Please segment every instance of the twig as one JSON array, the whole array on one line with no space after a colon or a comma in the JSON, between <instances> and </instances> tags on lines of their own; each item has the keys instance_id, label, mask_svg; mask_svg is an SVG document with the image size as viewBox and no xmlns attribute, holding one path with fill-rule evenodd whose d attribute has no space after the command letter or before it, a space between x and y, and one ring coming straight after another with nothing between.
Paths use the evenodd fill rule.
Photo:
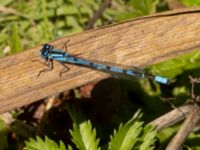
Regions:
<instances>
[{"instance_id":1,"label":"twig","mask_svg":"<svg viewBox=\"0 0 200 150\"><path fill-rule=\"evenodd\" d=\"M190 113L187 118L184 122L182 126L181 127L181 128L171 141L168 145L166 149L167 150L179 150L184 142L186 138L190 132L196 125L200 119L200 110L198 105L193 105L192 111Z\"/></svg>"},{"instance_id":2,"label":"twig","mask_svg":"<svg viewBox=\"0 0 200 150\"><path fill-rule=\"evenodd\" d=\"M102 15L104 11L108 6L111 2L113 0L104 0L97 11L96 12L93 16L89 21L85 28L85 30L89 30L89 29L93 28L94 25L98 18Z\"/></svg>"},{"instance_id":3,"label":"twig","mask_svg":"<svg viewBox=\"0 0 200 150\"><path fill-rule=\"evenodd\" d=\"M191 111L190 112L190 113L178 132L170 142L167 147L166 149L169 150L177 150L181 148L188 135L196 125L200 119L200 110L199 106L197 102L199 101L200 97L195 95L194 90L195 83L200 83L200 79L198 78L194 78L191 76L189 76L189 77L191 84L191 95L193 106Z\"/></svg>"},{"instance_id":4,"label":"twig","mask_svg":"<svg viewBox=\"0 0 200 150\"><path fill-rule=\"evenodd\" d=\"M149 123L150 124L154 126L156 126L156 130L158 130L158 131L168 127L184 119L193 108L193 105L184 105L186 106L182 106L177 109L175 109L168 113Z\"/></svg>"},{"instance_id":5,"label":"twig","mask_svg":"<svg viewBox=\"0 0 200 150\"><path fill-rule=\"evenodd\" d=\"M195 103L199 101L200 97L199 96L195 96L194 89L195 83L199 84L200 82L200 78L194 78L190 75L189 74L189 78L192 85L191 89L191 93L192 101Z\"/></svg>"},{"instance_id":6,"label":"twig","mask_svg":"<svg viewBox=\"0 0 200 150\"><path fill-rule=\"evenodd\" d=\"M175 100L175 97L170 98L166 98L160 97L160 98L163 102L167 102L173 109L175 109L179 110L182 114L184 117L185 114L177 107L170 101Z\"/></svg>"}]
</instances>

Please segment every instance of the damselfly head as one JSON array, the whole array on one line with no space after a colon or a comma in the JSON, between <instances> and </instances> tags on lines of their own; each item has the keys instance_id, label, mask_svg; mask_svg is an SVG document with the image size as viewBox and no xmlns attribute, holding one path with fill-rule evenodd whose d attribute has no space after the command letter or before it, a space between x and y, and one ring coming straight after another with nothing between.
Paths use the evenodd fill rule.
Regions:
<instances>
[{"instance_id":1,"label":"damselfly head","mask_svg":"<svg viewBox=\"0 0 200 150\"><path fill-rule=\"evenodd\" d=\"M41 58L42 56L44 59L48 59L49 52L50 54L53 49L53 46L48 44L44 44L41 50L40 51Z\"/></svg>"}]
</instances>

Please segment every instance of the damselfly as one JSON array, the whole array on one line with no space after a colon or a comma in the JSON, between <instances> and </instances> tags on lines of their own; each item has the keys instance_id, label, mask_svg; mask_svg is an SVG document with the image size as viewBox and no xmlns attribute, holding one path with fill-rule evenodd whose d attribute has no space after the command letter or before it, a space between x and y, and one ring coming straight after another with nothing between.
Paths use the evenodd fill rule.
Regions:
<instances>
[{"instance_id":1,"label":"damselfly","mask_svg":"<svg viewBox=\"0 0 200 150\"><path fill-rule=\"evenodd\" d=\"M43 59L45 59L45 65L49 67L40 71L38 75L39 77L42 72L44 72L49 71L53 69L53 61L55 60L65 67L61 70L60 75L61 76L63 72L69 71L69 67L66 66L66 63L76 65L81 66L108 73L115 76L133 79L133 77L140 78L146 78L151 79L163 84L168 84L169 82L170 81L166 78L161 76L148 74L143 70L139 68L134 66L132 67L128 66L124 66L111 63L108 63L97 61L88 60L80 58L75 55L72 55L65 51L58 49L54 49L54 46L47 44L46 43L40 51L40 54Z\"/></svg>"}]
</instances>

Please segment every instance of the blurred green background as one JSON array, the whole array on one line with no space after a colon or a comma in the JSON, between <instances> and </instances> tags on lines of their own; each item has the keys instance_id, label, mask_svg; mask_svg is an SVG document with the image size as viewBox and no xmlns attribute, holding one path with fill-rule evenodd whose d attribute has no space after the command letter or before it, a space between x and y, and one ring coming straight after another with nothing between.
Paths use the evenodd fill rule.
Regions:
<instances>
[{"instance_id":1,"label":"blurred green background","mask_svg":"<svg viewBox=\"0 0 200 150\"><path fill-rule=\"evenodd\" d=\"M0 56L3 56L7 54L12 54L22 50L57 38L71 34L82 32L91 18L103 2L102 0L59 0L55 1L51 0L40 0L36 1L18 0L5 0L7 1L0 0L0 28L1 32L0 37ZM113 0L100 17L99 17L94 26L95 28L137 17L146 15L160 11L168 10L167 1L151 0ZM191 2L193 3L193 5L198 3ZM187 3L187 1L183 3Z\"/></svg>"},{"instance_id":2,"label":"blurred green background","mask_svg":"<svg viewBox=\"0 0 200 150\"><path fill-rule=\"evenodd\" d=\"M191 85L188 78L188 74L194 77L200 77L200 51L197 51L147 68L148 71L157 74L162 75L175 80L170 86L160 85L152 81L142 80L138 82L117 81L107 80L105 82L109 83L110 87L106 89L103 82L98 85L93 92L93 97L97 102L91 106L95 109L93 113L99 113L98 107L101 107L105 110L103 116L98 116L99 118L110 115L114 121L112 125L106 128L103 124L99 125L100 130L99 137L101 137L101 144L108 140L109 135L106 135L106 132L110 133L112 127L116 127L122 122L129 120L132 115L138 108L142 108L144 114L142 119L146 123L173 109L169 106L161 101L160 97L172 97L176 99L173 102L175 106L179 106L185 103L190 97L190 93ZM28 48L68 35L85 31L88 23L103 2L102 0L39 0L35 1L29 0L0 0L0 57L14 54ZM111 0L111 2L92 27L96 28L134 18L172 9L189 7L200 5L200 0ZM0 150L5 148L12 149L20 149L24 140L33 135L28 133L33 130L29 125L33 125L34 120L28 121L29 115L33 115L25 110L12 113L13 117L22 121L15 121L15 125L8 129L3 122L0 122ZM157 135L159 142L159 149L163 149L171 137L177 130L178 130L177 125L164 130ZM199 129L196 132L191 134L186 142L185 147L189 148L192 147L200 150L200 147L196 141L200 141ZM53 129L48 126L47 130L45 134L54 139L58 139L67 140L62 137L55 137ZM80 87L77 93L77 89L73 90L74 95L69 98L80 99L81 92ZM200 87L196 87L195 91L198 95L200 92ZM101 93L96 92L98 88L105 90ZM114 109L118 109L117 114L110 112ZM108 101L107 92L111 92L109 102ZM58 128L54 123L57 121L51 121L52 125ZM88 109L84 109L86 114L89 113ZM57 111L51 115L56 116ZM8 143L14 143L13 147ZM23 115L28 116L25 120ZM102 131L104 127L107 131ZM101 95L106 95L105 98ZM16 138L13 138L13 133Z\"/></svg>"}]
</instances>

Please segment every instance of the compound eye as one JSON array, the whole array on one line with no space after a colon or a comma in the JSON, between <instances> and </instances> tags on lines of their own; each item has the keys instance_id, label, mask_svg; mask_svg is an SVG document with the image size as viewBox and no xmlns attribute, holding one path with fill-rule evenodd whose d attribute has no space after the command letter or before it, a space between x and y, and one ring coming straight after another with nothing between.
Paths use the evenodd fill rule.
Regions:
<instances>
[{"instance_id":1,"label":"compound eye","mask_svg":"<svg viewBox=\"0 0 200 150\"><path fill-rule=\"evenodd\" d=\"M45 46L45 49L49 49L49 45L45 44L44 48Z\"/></svg>"}]
</instances>

